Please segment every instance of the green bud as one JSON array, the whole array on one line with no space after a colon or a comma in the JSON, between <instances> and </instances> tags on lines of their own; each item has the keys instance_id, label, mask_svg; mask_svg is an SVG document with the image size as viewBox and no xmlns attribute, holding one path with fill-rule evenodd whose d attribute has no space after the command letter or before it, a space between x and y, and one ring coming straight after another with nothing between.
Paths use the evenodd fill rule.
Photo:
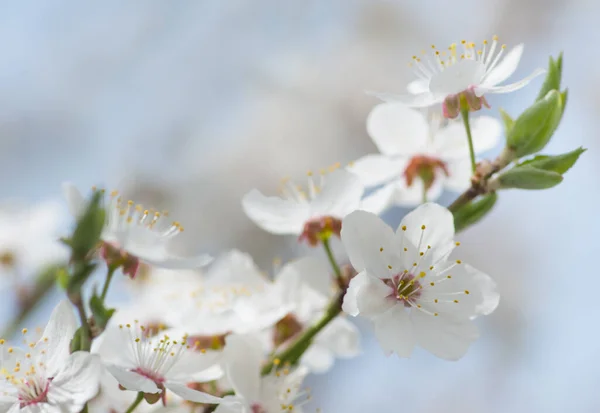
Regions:
<instances>
[{"instance_id":1,"label":"green bud","mask_svg":"<svg viewBox=\"0 0 600 413\"><path fill-rule=\"evenodd\" d=\"M454 223L456 232L459 232L481 220L487 213L491 211L497 200L497 193L490 193L466 204L453 213L454 219Z\"/></svg>"},{"instance_id":2,"label":"green bud","mask_svg":"<svg viewBox=\"0 0 600 413\"><path fill-rule=\"evenodd\" d=\"M510 115L501 108L499 110L503 121L505 126L506 135L510 134L515 122Z\"/></svg>"},{"instance_id":3,"label":"green bud","mask_svg":"<svg viewBox=\"0 0 600 413\"><path fill-rule=\"evenodd\" d=\"M66 268L62 267L57 269L56 277L56 281L58 285L61 289L66 290L68 287L70 280L70 276Z\"/></svg>"},{"instance_id":4,"label":"green bud","mask_svg":"<svg viewBox=\"0 0 600 413\"><path fill-rule=\"evenodd\" d=\"M551 56L549 62L547 74L544 82L536 100L541 100L546 96L549 91L554 90L560 90L561 79L562 75L562 52L555 61Z\"/></svg>"},{"instance_id":5,"label":"green bud","mask_svg":"<svg viewBox=\"0 0 600 413\"><path fill-rule=\"evenodd\" d=\"M103 301L100 296L99 296L94 293L90 300L90 308L97 327L103 331L116 309L107 309L104 305Z\"/></svg>"},{"instance_id":6,"label":"green bud","mask_svg":"<svg viewBox=\"0 0 600 413\"><path fill-rule=\"evenodd\" d=\"M563 96L566 98L566 93L562 94L556 90L552 90L542 99L535 103L517 118L507 137L507 146L513 150L517 158L535 153L543 149L549 141L557 127L562 116L563 108Z\"/></svg>"},{"instance_id":7,"label":"green bud","mask_svg":"<svg viewBox=\"0 0 600 413\"><path fill-rule=\"evenodd\" d=\"M576 162L581 154L587 150L580 147L580 148L564 154L554 156L542 155L537 156L520 164L520 166L524 165L528 165L538 169L555 172L562 175L568 171Z\"/></svg>"},{"instance_id":8,"label":"green bud","mask_svg":"<svg viewBox=\"0 0 600 413\"><path fill-rule=\"evenodd\" d=\"M534 190L547 189L553 187L562 182L563 178L559 173L536 168L529 165L525 165L523 166L517 166L501 174L497 179L499 189L506 189L513 188Z\"/></svg>"},{"instance_id":9,"label":"green bud","mask_svg":"<svg viewBox=\"0 0 600 413\"><path fill-rule=\"evenodd\" d=\"M73 259L84 259L89 252L98 244L104 224L105 214L104 210L101 205L102 195L100 191L95 191L85 211L78 220L77 225L70 240L70 244L73 252Z\"/></svg>"},{"instance_id":10,"label":"green bud","mask_svg":"<svg viewBox=\"0 0 600 413\"><path fill-rule=\"evenodd\" d=\"M73 337L70 343L70 353L72 353L80 350L81 346L81 335L83 330L80 326L75 332Z\"/></svg>"}]
</instances>

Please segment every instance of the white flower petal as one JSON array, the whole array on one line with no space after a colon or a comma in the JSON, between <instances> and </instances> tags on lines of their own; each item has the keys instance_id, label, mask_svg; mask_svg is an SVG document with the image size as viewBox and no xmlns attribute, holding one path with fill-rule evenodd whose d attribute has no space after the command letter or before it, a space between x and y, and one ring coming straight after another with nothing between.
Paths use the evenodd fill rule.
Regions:
<instances>
[{"instance_id":1,"label":"white flower petal","mask_svg":"<svg viewBox=\"0 0 600 413\"><path fill-rule=\"evenodd\" d=\"M458 192L462 192L468 189L471 185L471 180L472 172L470 160L466 159L453 161L447 163L449 175L444 181L444 187L451 191Z\"/></svg>"},{"instance_id":2,"label":"white flower petal","mask_svg":"<svg viewBox=\"0 0 600 413\"><path fill-rule=\"evenodd\" d=\"M202 392L189 388L185 384L171 381L165 381L165 387L177 395L188 401L199 403L217 404L221 402L222 398L218 397Z\"/></svg>"},{"instance_id":3,"label":"white flower petal","mask_svg":"<svg viewBox=\"0 0 600 413\"><path fill-rule=\"evenodd\" d=\"M0 395L0 411L3 412L9 412L16 404L18 412L19 402L19 401L17 397L4 395Z\"/></svg>"},{"instance_id":4,"label":"white flower petal","mask_svg":"<svg viewBox=\"0 0 600 413\"><path fill-rule=\"evenodd\" d=\"M131 255L135 256L145 263L157 267L167 269L193 269L200 268L207 265L213 261L213 259L210 255L204 254L194 257L186 257L166 256L161 259L157 259L155 255L151 254L147 254L146 250L141 250L133 248L128 248L127 250Z\"/></svg>"},{"instance_id":5,"label":"white flower petal","mask_svg":"<svg viewBox=\"0 0 600 413\"><path fill-rule=\"evenodd\" d=\"M233 335L226 336L225 357L224 362L226 375L235 393L247 400L253 401L259 400L260 394L260 372L262 361L264 356L261 343L259 339L250 335Z\"/></svg>"},{"instance_id":6,"label":"white flower petal","mask_svg":"<svg viewBox=\"0 0 600 413\"><path fill-rule=\"evenodd\" d=\"M394 204L398 206L407 207L411 207L422 204L424 187L423 183L419 178L413 182L411 186L407 188L405 180L400 180L396 182L394 198ZM435 201L440 197L443 191L443 183L445 180L445 176L437 177L436 178L431 187L427 191L427 201Z\"/></svg>"},{"instance_id":7,"label":"white flower petal","mask_svg":"<svg viewBox=\"0 0 600 413\"><path fill-rule=\"evenodd\" d=\"M175 365L168 371L167 376L169 380L189 382L195 374L199 374L217 364L221 358L221 352L207 351L203 352L197 351L187 351L180 356ZM165 334L169 335L167 331Z\"/></svg>"},{"instance_id":8,"label":"white flower petal","mask_svg":"<svg viewBox=\"0 0 600 413\"><path fill-rule=\"evenodd\" d=\"M398 186L394 181L374 191L361 200L360 210L373 213L378 215L397 204L398 192Z\"/></svg>"},{"instance_id":9,"label":"white flower petal","mask_svg":"<svg viewBox=\"0 0 600 413\"><path fill-rule=\"evenodd\" d=\"M437 96L441 96L445 97L451 95L457 94L466 90L473 85L479 85L482 78L485 73L485 67L483 63L473 60L465 59L445 68L442 72L436 74L431 78L429 86L431 93Z\"/></svg>"},{"instance_id":10,"label":"white flower petal","mask_svg":"<svg viewBox=\"0 0 600 413\"><path fill-rule=\"evenodd\" d=\"M420 206L405 216L402 220L397 232L399 236L407 238L420 252L424 252L431 245L431 249L427 255L432 262L450 253L453 247L454 227L454 222L453 215L446 208L434 203L427 203ZM403 226L407 227L405 231L401 230Z\"/></svg>"},{"instance_id":11,"label":"white flower petal","mask_svg":"<svg viewBox=\"0 0 600 413\"><path fill-rule=\"evenodd\" d=\"M66 182L62 184L63 190L64 195L66 200L69 211L74 217L77 217L84 211L86 206L86 202L79 190L72 183Z\"/></svg>"},{"instance_id":12,"label":"white flower petal","mask_svg":"<svg viewBox=\"0 0 600 413\"><path fill-rule=\"evenodd\" d=\"M6 413L64 413L68 413L66 412L72 413L68 410L64 410L59 406L52 405L47 403L36 403L38 404L33 404L25 407L19 410L19 405L14 406Z\"/></svg>"},{"instance_id":13,"label":"white flower petal","mask_svg":"<svg viewBox=\"0 0 600 413\"><path fill-rule=\"evenodd\" d=\"M422 93L413 95L414 94L398 95L389 93L371 92L367 93L374 96L385 102L392 103L401 103L414 108L423 108L435 105L435 104L440 103L444 100L444 96L437 96L429 92Z\"/></svg>"},{"instance_id":14,"label":"white flower petal","mask_svg":"<svg viewBox=\"0 0 600 413\"><path fill-rule=\"evenodd\" d=\"M106 364L106 368L124 388L134 391L139 391L147 393L157 393L160 391L153 381L139 374L119 366L110 364Z\"/></svg>"},{"instance_id":15,"label":"white flower petal","mask_svg":"<svg viewBox=\"0 0 600 413\"><path fill-rule=\"evenodd\" d=\"M361 351L360 340L360 332L355 325L344 317L337 317L315 337L315 342L327 347L334 353L336 357L347 358L351 358L359 355Z\"/></svg>"},{"instance_id":16,"label":"white flower petal","mask_svg":"<svg viewBox=\"0 0 600 413\"><path fill-rule=\"evenodd\" d=\"M401 155L410 156L421 150L426 146L429 132L429 126L423 114L420 112L401 103L383 103L374 107L367 118L367 131L382 154L390 156Z\"/></svg>"},{"instance_id":17,"label":"white flower petal","mask_svg":"<svg viewBox=\"0 0 600 413\"><path fill-rule=\"evenodd\" d=\"M292 288L298 289L298 281L313 290L326 297L330 296L332 279L329 267L324 261L313 257L305 257L286 264L275 277L276 282L285 281L287 285L286 291Z\"/></svg>"},{"instance_id":18,"label":"white flower petal","mask_svg":"<svg viewBox=\"0 0 600 413\"><path fill-rule=\"evenodd\" d=\"M506 80L514 73L518 66L523 52L524 46L523 44L519 44L510 50L496 67L484 77L482 84L486 86L494 86Z\"/></svg>"},{"instance_id":19,"label":"white flower petal","mask_svg":"<svg viewBox=\"0 0 600 413\"><path fill-rule=\"evenodd\" d=\"M362 183L367 187L376 186L387 182L402 175L403 172L407 165L407 159L397 159L384 155L373 154L367 155L355 161L352 165L347 168L348 171L358 176Z\"/></svg>"},{"instance_id":20,"label":"white flower petal","mask_svg":"<svg viewBox=\"0 0 600 413\"><path fill-rule=\"evenodd\" d=\"M414 335L412 326L407 312L402 305L396 305L385 313L374 319L375 334L382 348L387 355L395 352L400 357L410 357L416 343L416 339Z\"/></svg>"},{"instance_id":21,"label":"white flower petal","mask_svg":"<svg viewBox=\"0 0 600 413\"><path fill-rule=\"evenodd\" d=\"M380 279L368 276L367 281L358 292L357 297L357 304L360 315L371 318L379 315L385 312L395 305L395 300L387 298L395 292L392 288L383 283Z\"/></svg>"},{"instance_id":22,"label":"white flower petal","mask_svg":"<svg viewBox=\"0 0 600 413\"><path fill-rule=\"evenodd\" d=\"M304 224L309 219L309 206L305 203L301 203L276 197L269 197L265 196L258 191L254 189L244 196L242 200L242 204L245 214L260 227L269 232L276 234L301 234Z\"/></svg>"},{"instance_id":23,"label":"white flower petal","mask_svg":"<svg viewBox=\"0 0 600 413\"><path fill-rule=\"evenodd\" d=\"M344 170L337 170L327 176L325 183L321 191L310 204L310 211L311 217L331 216L339 218L342 218L359 207L364 190L364 188L357 176Z\"/></svg>"},{"instance_id":24,"label":"white flower petal","mask_svg":"<svg viewBox=\"0 0 600 413\"><path fill-rule=\"evenodd\" d=\"M64 367L66 361L69 357L70 343L75 331L77 327L77 322L71 304L67 301L63 299L54 309L51 314L50 319L45 329L39 344L39 348L45 349L45 361L46 369L50 377L54 376L60 369Z\"/></svg>"},{"instance_id":25,"label":"white flower petal","mask_svg":"<svg viewBox=\"0 0 600 413\"><path fill-rule=\"evenodd\" d=\"M68 411L71 413L77 413L82 409L83 405L95 396L98 392L100 379L102 372L102 367L100 358L96 355L91 355L86 352L79 351L70 355L63 368L53 379L50 385L47 396L50 403L60 405L64 411Z\"/></svg>"},{"instance_id":26,"label":"white flower petal","mask_svg":"<svg viewBox=\"0 0 600 413\"><path fill-rule=\"evenodd\" d=\"M220 255L212 264L208 270L204 274L202 278L205 282L214 285L221 286L229 284L242 284L251 288L262 289L266 285L266 281L250 254L234 249Z\"/></svg>"},{"instance_id":27,"label":"white flower petal","mask_svg":"<svg viewBox=\"0 0 600 413\"><path fill-rule=\"evenodd\" d=\"M407 86L407 91L412 94L418 94L427 93L429 90L429 80L425 79L419 79L409 83Z\"/></svg>"},{"instance_id":28,"label":"white flower petal","mask_svg":"<svg viewBox=\"0 0 600 413\"><path fill-rule=\"evenodd\" d=\"M214 413L247 413L247 408L246 410L245 404L242 399L236 396L227 396L223 398L223 401L218 406Z\"/></svg>"},{"instance_id":29,"label":"white flower petal","mask_svg":"<svg viewBox=\"0 0 600 413\"><path fill-rule=\"evenodd\" d=\"M487 93L499 93L497 94L513 92L520 89L524 87L529 83L536 77L542 75L546 73L545 69L538 68L531 74L525 78L517 82L507 85L490 87L492 86L480 86L475 88L475 94L480 97Z\"/></svg>"},{"instance_id":30,"label":"white flower petal","mask_svg":"<svg viewBox=\"0 0 600 413\"><path fill-rule=\"evenodd\" d=\"M475 324L468 320L462 321L458 321L439 316L430 315L420 311L415 310L410 314L418 344L423 348L438 357L448 360L458 360L467 352L469 345L479 337Z\"/></svg>"},{"instance_id":31,"label":"white flower petal","mask_svg":"<svg viewBox=\"0 0 600 413\"><path fill-rule=\"evenodd\" d=\"M342 310L346 313L352 316L357 316L359 313L357 301L357 297L358 293L362 287L368 283L368 276L364 270L351 279L348 288L345 293L342 306Z\"/></svg>"},{"instance_id":32,"label":"white flower petal","mask_svg":"<svg viewBox=\"0 0 600 413\"><path fill-rule=\"evenodd\" d=\"M400 255L400 246L391 228L376 215L365 211L355 211L347 216L342 223L341 238L352 265L359 272L365 269L372 275L377 277L386 278L393 274L394 269L399 270L402 262Z\"/></svg>"},{"instance_id":33,"label":"white flower petal","mask_svg":"<svg viewBox=\"0 0 600 413\"><path fill-rule=\"evenodd\" d=\"M316 343L313 343L303 354L300 361L302 365L306 366L313 374L321 374L325 373L331 369L335 361L335 358L331 350L324 346Z\"/></svg>"},{"instance_id":34,"label":"white flower petal","mask_svg":"<svg viewBox=\"0 0 600 413\"><path fill-rule=\"evenodd\" d=\"M463 123L458 121L451 121L448 126L439 130L435 136L434 143L434 147L438 157L443 160L464 159L469 159L469 153L468 140ZM475 153L479 154L496 147L502 134L502 125L497 119L487 116L479 116L471 119L471 129Z\"/></svg>"}]
</instances>

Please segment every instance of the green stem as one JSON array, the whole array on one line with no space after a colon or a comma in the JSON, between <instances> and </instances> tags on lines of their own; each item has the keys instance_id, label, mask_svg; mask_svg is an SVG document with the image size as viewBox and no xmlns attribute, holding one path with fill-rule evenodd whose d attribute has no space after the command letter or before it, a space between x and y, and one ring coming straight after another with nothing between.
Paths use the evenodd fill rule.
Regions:
<instances>
[{"instance_id":1,"label":"green stem","mask_svg":"<svg viewBox=\"0 0 600 413\"><path fill-rule=\"evenodd\" d=\"M125 413L130 413L134 411L142 401L144 398L144 394L143 392L139 392L136 398L126 411Z\"/></svg>"},{"instance_id":2,"label":"green stem","mask_svg":"<svg viewBox=\"0 0 600 413\"><path fill-rule=\"evenodd\" d=\"M476 168L476 164L474 148L471 129L469 119L469 112L468 108L461 108L461 113L464 125L467 135L468 142L470 155L471 167L473 173L475 173Z\"/></svg>"},{"instance_id":3,"label":"green stem","mask_svg":"<svg viewBox=\"0 0 600 413\"><path fill-rule=\"evenodd\" d=\"M341 270L334 257L329 241L329 239L326 239L322 242L329 261L334 271L338 285L343 291L344 287L344 282Z\"/></svg>"},{"instance_id":4,"label":"green stem","mask_svg":"<svg viewBox=\"0 0 600 413\"><path fill-rule=\"evenodd\" d=\"M108 272L104 283L101 295L101 299L103 303L104 302L112 279L116 269L113 265L108 267Z\"/></svg>"},{"instance_id":5,"label":"green stem","mask_svg":"<svg viewBox=\"0 0 600 413\"><path fill-rule=\"evenodd\" d=\"M428 203L427 202L427 189L424 183L423 184L422 200L422 204Z\"/></svg>"},{"instance_id":6,"label":"green stem","mask_svg":"<svg viewBox=\"0 0 600 413\"><path fill-rule=\"evenodd\" d=\"M79 298L73 302L77 309L80 320L81 325L80 338L80 350L85 351L90 351L91 347L91 330L87 320L85 309L81 298L81 294L79 292Z\"/></svg>"}]
</instances>

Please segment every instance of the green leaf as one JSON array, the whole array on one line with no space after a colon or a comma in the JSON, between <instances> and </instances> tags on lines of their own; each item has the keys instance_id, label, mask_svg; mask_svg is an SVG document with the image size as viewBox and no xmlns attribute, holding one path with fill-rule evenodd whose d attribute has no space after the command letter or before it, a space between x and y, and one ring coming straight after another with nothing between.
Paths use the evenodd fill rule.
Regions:
<instances>
[{"instance_id":1,"label":"green leaf","mask_svg":"<svg viewBox=\"0 0 600 413\"><path fill-rule=\"evenodd\" d=\"M90 300L90 309L96 323L96 326L103 330L105 328L115 311L115 309L107 309L104 305L103 300L94 292Z\"/></svg>"},{"instance_id":2,"label":"green leaf","mask_svg":"<svg viewBox=\"0 0 600 413\"><path fill-rule=\"evenodd\" d=\"M500 185L499 189L507 189L512 188L534 190L547 189L555 186L562 182L563 178L559 173L535 168L529 165L515 167L503 173L497 178Z\"/></svg>"},{"instance_id":3,"label":"green leaf","mask_svg":"<svg viewBox=\"0 0 600 413\"><path fill-rule=\"evenodd\" d=\"M548 69L545 80L536 99L536 100L540 100L544 98L550 90L560 90L561 79L562 75L562 58L563 56L561 52L556 60L551 57L549 58L549 62Z\"/></svg>"},{"instance_id":4,"label":"green leaf","mask_svg":"<svg viewBox=\"0 0 600 413\"><path fill-rule=\"evenodd\" d=\"M80 350L81 346L81 339L82 329L80 326L75 332L73 337L70 343L70 353L72 353Z\"/></svg>"},{"instance_id":5,"label":"green leaf","mask_svg":"<svg viewBox=\"0 0 600 413\"><path fill-rule=\"evenodd\" d=\"M458 232L474 224L483 218L494 206L498 198L496 193L492 193L481 197L477 200L471 201L453 213L455 229Z\"/></svg>"},{"instance_id":6,"label":"green leaf","mask_svg":"<svg viewBox=\"0 0 600 413\"><path fill-rule=\"evenodd\" d=\"M532 159L522 162L519 166L528 165L538 169L555 172L562 175L568 171L576 162L581 154L587 150L581 147L570 152L564 154L552 156L544 155L537 155Z\"/></svg>"},{"instance_id":7,"label":"green leaf","mask_svg":"<svg viewBox=\"0 0 600 413\"><path fill-rule=\"evenodd\" d=\"M564 95L553 89L542 99L536 102L519 116L516 120L510 132L507 136L507 146L514 151L516 157L518 158L535 153L543 149L549 141L561 120L563 109L563 96L566 96L566 91Z\"/></svg>"},{"instance_id":8,"label":"green leaf","mask_svg":"<svg viewBox=\"0 0 600 413\"><path fill-rule=\"evenodd\" d=\"M104 224L105 214L104 210L101 205L102 195L101 191L95 191L85 211L79 219L70 241L71 246L73 253L75 259L84 259L93 248L98 244Z\"/></svg>"},{"instance_id":9,"label":"green leaf","mask_svg":"<svg viewBox=\"0 0 600 413\"><path fill-rule=\"evenodd\" d=\"M505 126L505 130L507 135L510 133L514 125L514 119L506 112L501 108L499 110L503 121Z\"/></svg>"}]
</instances>

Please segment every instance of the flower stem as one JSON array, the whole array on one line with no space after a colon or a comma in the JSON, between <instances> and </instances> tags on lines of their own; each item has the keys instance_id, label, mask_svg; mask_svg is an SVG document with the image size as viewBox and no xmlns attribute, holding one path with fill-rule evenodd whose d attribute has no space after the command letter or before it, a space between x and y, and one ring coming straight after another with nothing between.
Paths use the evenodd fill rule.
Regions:
<instances>
[{"instance_id":1,"label":"flower stem","mask_svg":"<svg viewBox=\"0 0 600 413\"><path fill-rule=\"evenodd\" d=\"M461 107L461 113L464 125L467 135L468 142L470 155L471 167L473 173L475 173L476 168L476 164L472 134L470 126L469 117L469 112L468 108Z\"/></svg>"},{"instance_id":2,"label":"flower stem","mask_svg":"<svg viewBox=\"0 0 600 413\"><path fill-rule=\"evenodd\" d=\"M344 287L344 282L340 267L337 263L333 254L328 238L322 241L322 242L329 261L334 271L338 285L343 291Z\"/></svg>"},{"instance_id":3,"label":"flower stem","mask_svg":"<svg viewBox=\"0 0 600 413\"><path fill-rule=\"evenodd\" d=\"M427 203L428 199L427 198L427 189L424 183L423 184L422 200L422 204L423 204Z\"/></svg>"},{"instance_id":4,"label":"flower stem","mask_svg":"<svg viewBox=\"0 0 600 413\"><path fill-rule=\"evenodd\" d=\"M116 270L116 267L109 265L107 274L103 287L101 295L101 299L103 303L104 302L112 279L114 274Z\"/></svg>"},{"instance_id":5,"label":"flower stem","mask_svg":"<svg viewBox=\"0 0 600 413\"><path fill-rule=\"evenodd\" d=\"M91 347L91 330L87 320L87 318L81 295L79 295L79 299L73 302L77 309L81 324L80 337L80 350L85 351L90 351Z\"/></svg>"},{"instance_id":6,"label":"flower stem","mask_svg":"<svg viewBox=\"0 0 600 413\"><path fill-rule=\"evenodd\" d=\"M130 413L134 411L142 401L144 398L144 393L142 392L138 392L138 394L136 398L129 407L126 411L125 413Z\"/></svg>"}]
</instances>

